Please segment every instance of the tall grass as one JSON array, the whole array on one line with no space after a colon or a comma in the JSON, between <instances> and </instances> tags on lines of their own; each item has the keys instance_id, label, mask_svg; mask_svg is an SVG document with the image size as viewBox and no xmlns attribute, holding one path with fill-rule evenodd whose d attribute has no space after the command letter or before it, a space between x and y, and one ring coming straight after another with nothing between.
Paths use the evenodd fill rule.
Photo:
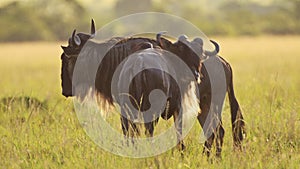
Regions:
<instances>
[{"instance_id":1,"label":"tall grass","mask_svg":"<svg viewBox=\"0 0 300 169\"><path fill-rule=\"evenodd\" d=\"M37 109L31 109L18 103L14 104L14 109L6 109L4 103L0 103L0 164L1 168L133 168L276 168L298 168L300 164L300 69L299 65L300 61L300 37L283 37L257 37L229 38L215 37L221 46L221 55L232 64L234 75L234 87L243 111L247 126L247 138L244 143L245 150L241 152L233 152L229 107L227 101L224 108L223 117L224 126L226 131L221 161L213 160L213 164L202 153L202 146L199 142L201 128L197 123L185 139L187 149L183 160L177 149L171 150L156 157L141 159L133 159L117 156L103 150L93 143L83 130L73 109L72 100L64 98L61 94L60 81L60 43L17 43L0 45L0 97L31 97L47 103L47 108ZM116 128L119 123L117 117ZM159 123L165 123L162 119Z\"/></svg>"}]
</instances>

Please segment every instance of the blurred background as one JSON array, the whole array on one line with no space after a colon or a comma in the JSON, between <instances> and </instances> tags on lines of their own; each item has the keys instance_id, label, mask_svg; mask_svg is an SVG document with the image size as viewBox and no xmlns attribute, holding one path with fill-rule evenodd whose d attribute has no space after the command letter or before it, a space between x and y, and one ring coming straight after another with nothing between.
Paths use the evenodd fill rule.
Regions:
<instances>
[{"instance_id":1,"label":"blurred background","mask_svg":"<svg viewBox=\"0 0 300 169\"><path fill-rule=\"evenodd\" d=\"M260 35L264 34L277 35L291 35L300 34L300 0L266 0L262 1L256 0L216 0L212 1L208 0L187 0L183 3L179 3L175 0L76 0L0 0L0 42L25 41L49 41L66 40L70 35L73 29L76 28L81 31L89 31L90 18L95 18L98 29L112 20L122 16L138 12L152 11L159 12L164 12L176 15L188 20L198 27L207 35L219 36Z\"/></svg>"},{"instance_id":2,"label":"blurred background","mask_svg":"<svg viewBox=\"0 0 300 169\"><path fill-rule=\"evenodd\" d=\"M300 61L300 21L300 0L186 0L182 1L168 0L0 0L0 138L0 168L134 168L244 168L299 168L300 164ZM163 12L179 16L193 23L208 36L220 44L220 55L229 62L233 69L233 76L235 93L243 111L247 128L247 138L243 144L245 151L241 152L233 151L231 129L230 107L227 100L223 108L223 125L226 131L222 153L222 159L213 163L202 154L203 145L199 143L201 127L196 123L185 141L187 148L183 159L181 152L171 150L155 158L136 159L124 158L108 153L99 147L90 139L81 126L86 124L80 122L77 118L72 99L66 99L61 93L61 58L62 50L60 45L67 45L69 39L74 28L81 32L89 32L91 19L95 19L97 29L122 16L145 11ZM118 114L113 112L111 125L121 132L121 127ZM162 119L154 131L162 131L164 122ZM124 27L119 27L112 31L117 32Z\"/></svg>"}]
</instances>

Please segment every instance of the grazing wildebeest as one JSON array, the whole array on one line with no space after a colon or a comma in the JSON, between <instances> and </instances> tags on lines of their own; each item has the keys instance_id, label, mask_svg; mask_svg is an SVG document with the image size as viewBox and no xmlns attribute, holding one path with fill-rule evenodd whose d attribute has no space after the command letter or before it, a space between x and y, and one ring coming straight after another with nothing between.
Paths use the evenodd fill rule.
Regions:
<instances>
[{"instance_id":1,"label":"grazing wildebeest","mask_svg":"<svg viewBox=\"0 0 300 169\"><path fill-rule=\"evenodd\" d=\"M245 130L245 124L243 120L243 116L238 102L235 96L233 86L233 80L232 69L229 63L220 56L216 56L219 50L219 46L215 41L210 41L215 45L216 49L214 53L210 53L206 51L203 51L203 42L201 38L196 38L191 42L186 41L190 46L196 53L204 53L204 55L198 55L201 56L208 56L202 64L200 74L201 72L201 82L198 87L199 91L200 101L200 107L201 111L198 116L198 120L203 129L205 123L212 123L212 121L217 121L217 126L213 126L214 130L212 134L207 136L208 137L204 145L204 151L209 157L211 148L215 137L216 139L216 155L220 158L221 153L224 135L225 131L222 125L221 116L222 107L224 102L225 96L227 90L230 105L233 137L234 145L236 147L241 148L241 142L244 138ZM225 75L226 91L217 90L212 93L212 87L206 63L210 62L216 65L218 61L223 66ZM161 33L157 35L157 40L162 48L163 49L169 50L170 41L166 39L161 37ZM209 113L211 108L213 113L214 118L208 118ZM214 78L221 79L223 75L219 74L215 74ZM216 99L212 100L213 94ZM191 55L187 51L186 55Z\"/></svg>"},{"instance_id":2,"label":"grazing wildebeest","mask_svg":"<svg viewBox=\"0 0 300 169\"><path fill-rule=\"evenodd\" d=\"M94 51L108 44L113 44L103 58L99 65L96 75L95 84L95 90L106 103L113 105L114 97L111 92L111 82L115 71L121 62L131 54L145 48L149 48L149 46L158 47L157 41L149 38L113 38L107 42L103 43L99 43L88 41L90 39L95 35L95 28L94 23L92 20L91 30L91 34L79 33L77 35L75 30L74 30L70 39L67 47L61 47L64 51L61 56L62 62L62 72L61 76L62 80L62 94L67 97L74 95L74 84L72 84L73 72L77 58L83 47L86 43L90 43L89 45L94 46ZM131 87L130 95L133 95L135 100L140 100L142 95L147 95L155 87L161 88L163 90L169 90L166 94L168 97L168 105L161 115L162 119L168 119L173 116L175 121L175 127L177 128L178 140L180 149L184 149L184 145L181 136L181 130L179 117L179 112L181 108L181 103L182 99L175 82L169 75L158 75L160 71L156 70L149 70L142 72L147 77L146 81L152 76L162 80L155 80L145 86L138 92L137 91L141 84L132 84ZM188 45L180 40L174 43L168 43L168 47L165 48L179 57L190 69L194 74L196 78L186 79L190 83L194 82L197 77L198 79L201 64L201 60L196 53L192 51ZM133 125L133 128L136 128L134 123L128 120L125 116L121 116L122 128L124 135L128 135L128 129L129 125ZM154 119L154 121L150 123L145 123L146 131L151 137L153 134L154 126L158 119ZM145 100L143 101L142 109L147 109L149 101ZM151 56L161 58L159 53L152 53ZM192 100L198 104L198 99ZM140 79L138 74L135 80ZM126 112L125 115L129 112Z\"/></svg>"},{"instance_id":3,"label":"grazing wildebeest","mask_svg":"<svg viewBox=\"0 0 300 169\"><path fill-rule=\"evenodd\" d=\"M213 144L214 138L216 138L216 155L220 157L221 155L223 140L225 131L222 125L221 113L226 93L227 90L228 95L231 113L232 132L233 136L234 147L241 149L241 143L244 138L245 130L245 125L242 113L238 102L235 96L233 86L233 78L232 69L229 63L224 59L220 56L216 56L207 59L204 63L201 70L202 77L201 78L201 83L199 84L200 102L201 113L199 114L198 119L199 123L203 126L208 115L209 109L213 109L219 116L215 116L217 121L218 119L219 123L216 130L208 139L205 143L205 151L209 157L212 144ZM226 91L218 90L212 93L212 86L207 69L205 62L210 62L208 61L215 62L220 62L224 69L225 77L226 81ZM217 99L212 100L213 94Z\"/></svg>"},{"instance_id":4,"label":"grazing wildebeest","mask_svg":"<svg viewBox=\"0 0 300 169\"><path fill-rule=\"evenodd\" d=\"M172 64L172 60L168 59L164 54L155 52L148 50L140 54L145 57L140 57L132 62L136 63L139 62L138 66L139 65L144 65L147 60L152 59L151 64L155 64L156 66L160 66L169 65L177 75L178 79L180 79L183 89L183 93L189 93L189 97L182 98L178 85L179 85L173 78L167 75L160 70L147 70L140 73L134 79L130 89L131 89L130 95L136 100L140 100L142 99L140 107L141 111L148 109L150 106L149 99L149 95L152 90L156 89L160 89L165 92L167 96L167 100L168 104L165 110L162 111L161 117L166 120L173 116L175 123L175 127L178 128L178 142L180 142L179 147L180 149L184 149L184 145L182 141L181 130L181 122L180 112L182 108L181 106L183 102L186 103L183 99L188 99L190 104L190 111L194 111L192 107L197 107L198 101L196 94L197 91L190 92L189 90L195 90L197 87L190 87L195 84L199 74L201 63L201 59L184 41L184 36L180 36L177 42L168 44L168 52L171 52L181 59L185 64L190 71L193 72L191 77L178 75L180 71L187 71L185 70L181 70L179 71L174 69L180 69L180 67L176 67ZM146 131L152 137L154 130L154 125L158 120L157 115L153 122L145 123ZM130 123L126 117L122 119L124 125L123 128L125 128L125 135L127 133L128 127ZM129 72L137 66L129 64L124 66L127 71ZM144 47L153 45L148 42L147 42L140 45ZM183 113L185 113L189 110L184 110Z\"/></svg>"}]
</instances>

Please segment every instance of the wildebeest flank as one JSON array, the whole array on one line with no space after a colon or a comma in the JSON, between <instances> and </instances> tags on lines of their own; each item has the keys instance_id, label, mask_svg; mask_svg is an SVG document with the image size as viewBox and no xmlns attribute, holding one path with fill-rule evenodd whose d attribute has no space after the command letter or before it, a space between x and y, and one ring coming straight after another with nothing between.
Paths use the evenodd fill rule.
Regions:
<instances>
[{"instance_id":1,"label":"wildebeest flank","mask_svg":"<svg viewBox=\"0 0 300 169\"><path fill-rule=\"evenodd\" d=\"M201 112L198 117L198 120L202 127L203 127L206 122L210 108L215 115L216 113L215 119L211 119L219 121L219 124L213 134L209 137L205 143L204 153L205 151L209 157L210 152L214 139L216 139L216 155L221 156L222 147L225 131L222 124L222 120L221 113L224 101L227 90L228 95L231 113L232 132L233 138L234 146L241 149L241 142L243 141L245 133L246 133L244 119L241 111L240 106L236 98L234 93L233 82L233 74L232 69L229 63L224 59L220 56L215 56L213 57L209 57L204 63L201 70L201 82L199 85L200 100L200 104ZM224 69L225 76L226 82L225 80L226 86L226 91L218 90L213 92L212 91L212 86L207 68L206 62L211 62L213 63L220 62ZM221 75L217 74L215 78L221 78ZM212 101L212 97L218 98L213 100Z\"/></svg>"},{"instance_id":2,"label":"wildebeest flank","mask_svg":"<svg viewBox=\"0 0 300 169\"><path fill-rule=\"evenodd\" d=\"M204 53L204 54L198 56L207 56L202 64L200 72L201 81L198 86L199 90L199 95L201 114L200 112L198 116L198 120L203 129L205 123L211 124L218 123L217 126L210 126L215 128L208 127L207 130L213 130L212 135L210 132L204 131L204 133L208 133L205 143L204 151L209 157L211 148L215 137L216 139L216 155L219 156L221 155L223 140L225 131L222 125L221 113L221 109L223 105L225 97L227 91L229 99L231 111L231 115L232 127L234 146L240 148L241 148L241 143L244 138L245 130L245 124L243 120L243 116L238 102L235 96L233 86L233 80L232 69L229 63L219 56L216 55L219 51L219 47L217 43L213 41L210 41L215 45L216 49L214 52L203 51L203 42L201 38L196 38L191 42L187 41L187 38L183 38L182 41L190 46L193 50L195 52L199 54ZM218 65L219 62L223 66L225 75L225 81L226 91L218 90L212 92L212 86L208 71L206 66L209 66L208 62L210 62L210 65ZM160 45L163 49L168 47L171 42L166 39L161 37L161 34L158 34L157 39ZM222 79L223 74L215 74L214 78L218 79ZM209 113L211 108L211 111L213 118L208 118ZM191 55L190 51L187 50L186 55ZM211 100L213 96L215 99Z\"/></svg>"}]
</instances>

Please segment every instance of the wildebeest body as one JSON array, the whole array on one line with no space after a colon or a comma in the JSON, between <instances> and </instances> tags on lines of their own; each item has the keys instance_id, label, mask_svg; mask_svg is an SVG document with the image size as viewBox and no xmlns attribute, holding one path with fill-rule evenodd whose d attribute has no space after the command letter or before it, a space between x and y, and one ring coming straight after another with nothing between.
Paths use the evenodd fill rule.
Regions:
<instances>
[{"instance_id":1,"label":"wildebeest body","mask_svg":"<svg viewBox=\"0 0 300 169\"><path fill-rule=\"evenodd\" d=\"M225 97L227 91L229 100L231 112L232 130L234 145L236 147L241 148L241 143L244 138L245 130L245 125L242 113L238 102L235 96L233 86L233 78L232 69L229 63L224 59L220 56L217 56L209 58L205 61L220 62L224 69L226 84L226 91L219 90L212 92L212 86L207 68L205 62L202 66L201 71L202 76L201 77L201 82L199 85L200 106L201 112L198 117L198 120L202 128L206 122L210 123L208 116L209 110L213 108L212 113L217 116L213 119L220 122L214 131L211 136L208 137L205 143L204 153L210 154L211 147L213 143L214 139L216 139L216 155L219 156L221 155L223 140L225 132L223 127L221 113ZM222 76L217 74L217 77L213 77L222 79ZM216 99L212 100L213 94Z\"/></svg>"},{"instance_id":2,"label":"wildebeest body","mask_svg":"<svg viewBox=\"0 0 300 169\"><path fill-rule=\"evenodd\" d=\"M119 64L131 54L137 51L158 46L165 50L172 52L185 62L193 73L195 73L195 78L199 77L201 71L202 76L200 85L199 86L201 114L198 117L201 126L206 118L207 113L210 106L211 86L206 68L200 65L202 54L214 56L218 51L218 45L215 52L202 51L202 40L196 39L192 42L192 45L200 45L200 50L194 51L190 48L189 43L186 39L180 40L176 43L172 43L167 40L160 41L160 39L154 40L147 38L113 38L109 41L104 43L97 43L88 41L89 38L93 37L93 31L91 31L91 35L83 34L75 34L75 30L71 38L70 38L68 47L63 47L64 51L61 58L62 60L62 83L63 93L66 97L74 95L74 85L72 82L73 73L77 57L85 43L90 43L90 44L94 50L98 50L109 45L110 47L100 62L92 63L93 64L99 65L95 75L95 90L107 104L113 105L114 97L111 92L112 90L112 86L117 85L111 83L115 71ZM178 112L180 108L180 104L181 98L176 85L171 85L176 83L174 79L170 78L168 74L161 74L161 71L152 69L144 71L137 75L131 83L129 93L134 96L131 102L135 102L145 96L149 96L150 91L154 89L161 89L169 98L167 108L163 111L162 116L163 118L168 119L171 117L178 118ZM226 76L230 103L231 107L232 120L235 144L239 144L242 139L241 134L243 130L244 122L236 123L236 119L243 119L237 102L234 95L232 83L232 73L230 65L224 60L220 58L224 68ZM222 144L224 133L224 131L221 124L219 126L214 135L206 141L205 145L210 151L210 147L215 136L217 137L217 155ZM157 122L158 118L150 123L145 124L148 134L153 135L154 123ZM127 119L121 117L123 133L127 136L127 129L129 124ZM142 104L141 110L146 110L150 108L148 97L142 99ZM220 93L219 103L212 103L219 106L223 104L225 93ZM156 81L151 79L154 77L160 79L168 79L167 81L161 80ZM195 79L188 79L188 81L195 81ZM164 84L164 82L168 82L170 84ZM134 125L132 121L130 123Z\"/></svg>"}]
</instances>

